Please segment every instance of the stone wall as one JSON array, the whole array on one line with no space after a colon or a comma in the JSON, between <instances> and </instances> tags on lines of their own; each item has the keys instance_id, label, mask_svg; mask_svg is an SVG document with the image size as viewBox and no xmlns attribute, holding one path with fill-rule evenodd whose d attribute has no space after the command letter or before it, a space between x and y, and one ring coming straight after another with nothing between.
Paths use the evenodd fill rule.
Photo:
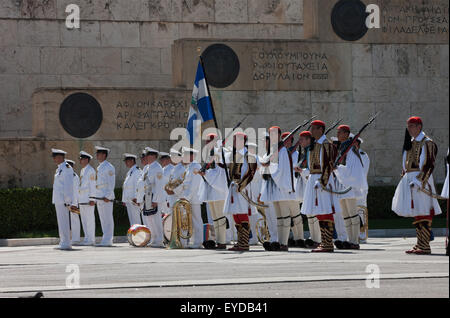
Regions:
<instances>
[{"instance_id":1,"label":"stone wall","mask_svg":"<svg viewBox=\"0 0 450 318\"><path fill-rule=\"evenodd\" d=\"M149 142L129 140L114 141L91 138L87 140L59 141L49 140L44 136L32 136L32 96L38 89L53 88L87 89L91 88L142 89L175 88L173 76L172 46L174 41L187 38L241 40L303 40L304 36L303 0L20 0L1 0L0 5L0 120L0 187L17 186L51 186L51 176L54 170L48 150L53 146L59 145L71 150L71 158L82 147L101 143L112 146L116 153L112 161L118 168L118 186L126 173L119 155L126 151L134 151L147 144L167 151L169 144L166 138L155 139L149 136ZM339 116L356 129L374 112L382 111L380 117L364 136L364 147L371 157L370 184L395 184L399 179L401 150L406 118L412 114L422 116L425 121L425 131L437 141L440 150L435 174L438 182L442 182L445 175L443 158L448 146L449 81L448 66L449 50L448 41L443 44L429 44L399 43L389 44L351 43L351 89L343 91L327 91L223 90L211 88L220 127L230 127L245 114L252 113L247 125L262 127L277 124L288 130L305 118L314 114L329 122ZM81 30L67 30L65 26L65 6L71 2L81 7Z\"/></svg>"}]
</instances>

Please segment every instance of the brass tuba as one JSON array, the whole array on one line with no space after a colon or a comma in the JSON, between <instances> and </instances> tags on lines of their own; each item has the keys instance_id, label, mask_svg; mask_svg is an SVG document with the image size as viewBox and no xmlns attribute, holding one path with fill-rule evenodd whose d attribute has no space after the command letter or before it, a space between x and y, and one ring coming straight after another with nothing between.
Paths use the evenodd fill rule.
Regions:
<instances>
[{"instance_id":1,"label":"brass tuba","mask_svg":"<svg viewBox=\"0 0 450 318\"><path fill-rule=\"evenodd\" d=\"M170 240L168 244L168 249L182 249L183 247L181 243L180 238L188 240L187 239L191 238L193 232L192 213L192 209L191 205L189 201L184 199L179 199L174 205L172 215L172 220L171 235Z\"/></svg>"},{"instance_id":2,"label":"brass tuba","mask_svg":"<svg viewBox=\"0 0 450 318\"><path fill-rule=\"evenodd\" d=\"M257 220L256 225L255 224L256 234L259 242L262 244L265 242L270 240L270 234L268 228L266 216L265 212L265 208L257 207L258 212L262 215L263 218Z\"/></svg>"}]
</instances>

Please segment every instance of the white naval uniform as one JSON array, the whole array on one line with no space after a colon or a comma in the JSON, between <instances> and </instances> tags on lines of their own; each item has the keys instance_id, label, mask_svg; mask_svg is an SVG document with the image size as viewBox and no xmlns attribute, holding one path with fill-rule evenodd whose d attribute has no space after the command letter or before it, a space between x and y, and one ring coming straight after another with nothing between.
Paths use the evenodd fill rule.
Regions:
<instances>
[{"instance_id":1,"label":"white naval uniform","mask_svg":"<svg viewBox=\"0 0 450 318\"><path fill-rule=\"evenodd\" d=\"M176 180L181 180L183 177L184 173L186 170L185 166L181 163L177 163L171 171L169 178L170 179L165 182L164 186L168 184L166 183L172 182ZM174 194L169 196L165 190L163 191L167 194L166 199L168 206L168 214L172 214L173 210L173 207L178 200L181 199L174 191Z\"/></svg>"},{"instance_id":2,"label":"white naval uniform","mask_svg":"<svg viewBox=\"0 0 450 318\"><path fill-rule=\"evenodd\" d=\"M89 164L81 170L80 175L80 184L78 192L78 202L80 207L80 211L81 219L84 235L84 241L81 243L84 245L95 245L95 205L91 206L89 204L90 201L96 201L90 198L96 196L96 172L94 168Z\"/></svg>"},{"instance_id":3,"label":"white naval uniform","mask_svg":"<svg viewBox=\"0 0 450 318\"><path fill-rule=\"evenodd\" d=\"M174 190L175 194L180 198L184 198L190 202L192 209L192 220L193 226L192 243L191 248L201 248L203 241L203 222L201 214L201 206L202 202L199 197L198 193L202 178L200 175L194 173L194 171L201 169L201 165L194 161L185 166L185 175L184 182Z\"/></svg>"},{"instance_id":4,"label":"white naval uniform","mask_svg":"<svg viewBox=\"0 0 450 318\"><path fill-rule=\"evenodd\" d=\"M170 206L167 192L164 190L164 186L169 182L170 178L170 176L175 167L176 166L171 163L169 164L163 168L163 177L162 181L163 189L162 194L164 198L164 200L161 206L161 213L164 214L169 214L171 213L170 208Z\"/></svg>"},{"instance_id":5,"label":"white naval uniform","mask_svg":"<svg viewBox=\"0 0 450 318\"><path fill-rule=\"evenodd\" d=\"M293 182L294 178L293 171L287 148L283 147L278 154L278 163L271 162L268 168L270 176L269 180L262 180L261 201L266 202L272 202L274 206L277 218L278 239L280 244L287 246L291 226L291 217L297 216L300 214L299 203L296 198L295 189Z\"/></svg>"},{"instance_id":6,"label":"white naval uniform","mask_svg":"<svg viewBox=\"0 0 450 318\"><path fill-rule=\"evenodd\" d=\"M73 191L73 168L66 162L64 161L58 165L54 178L52 197L52 202L55 206L58 225L58 229L60 240L59 247L62 249L71 249L70 228L70 216L69 208L73 203L74 198Z\"/></svg>"},{"instance_id":7,"label":"white naval uniform","mask_svg":"<svg viewBox=\"0 0 450 318\"><path fill-rule=\"evenodd\" d=\"M115 187L115 167L105 160L97 168L96 193L95 197L100 198L106 198L112 202L105 202L102 200L97 200L97 207L101 225L103 234L100 245L107 246L112 246L113 242L114 230L113 207L113 202L111 201L115 199L114 189Z\"/></svg>"},{"instance_id":8,"label":"white naval uniform","mask_svg":"<svg viewBox=\"0 0 450 318\"><path fill-rule=\"evenodd\" d=\"M406 172L402 178L396 189L392 203L392 209L397 215L405 217L430 216L432 209L434 209L434 215L440 215L442 212L437 200L420 191L417 187L421 186L421 181L416 178L420 173L426 161L426 144L424 143L421 150L419 168L420 171L416 171ZM436 193L433 176L432 173L428 179L428 183L431 187L431 192ZM421 142L426 137L423 131L414 139L418 142ZM403 171L406 171L405 162L406 164L406 150L403 154L402 166L403 164ZM410 185L412 182L416 185L411 189ZM411 200L413 200L414 208L412 208Z\"/></svg>"},{"instance_id":9,"label":"white naval uniform","mask_svg":"<svg viewBox=\"0 0 450 318\"><path fill-rule=\"evenodd\" d=\"M136 189L137 183L141 174L141 170L135 165L130 168L126 175L123 185L122 197L122 201L126 204L129 221L131 226L137 224L142 224L141 217L141 212L140 207L134 204L132 200L136 198Z\"/></svg>"},{"instance_id":10,"label":"white naval uniform","mask_svg":"<svg viewBox=\"0 0 450 318\"><path fill-rule=\"evenodd\" d=\"M152 209L152 203L156 203L158 206L157 213L149 216L143 216L145 225L150 228L151 234L151 239L150 246L155 247L163 247L163 241L164 237L163 232L162 217L160 207L163 204L164 196L162 192L164 187L163 182L163 170L160 164L156 161L145 166L138 180L136 190L136 196L137 202L140 206L141 209Z\"/></svg>"},{"instance_id":11,"label":"white naval uniform","mask_svg":"<svg viewBox=\"0 0 450 318\"><path fill-rule=\"evenodd\" d=\"M321 174L310 174L305 188L303 204L301 210L302 214L306 214L308 216L314 216L340 213L340 207L337 195L328 192L323 190L320 183ZM326 139L325 134L316 142L315 147L321 147L320 152L320 165L323 169L323 150L322 145ZM327 188L329 189L336 190L334 186L334 176L331 174L328 181ZM308 166L311 169L310 161L311 151L308 151ZM316 203L316 198L317 200L317 206Z\"/></svg>"},{"instance_id":12,"label":"white naval uniform","mask_svg":"<svg viewBox=\"0 0 450 318\"><path fill-rule=\"evenodd\" d=\"M80 217L78 214L74 213L70 213L71 221L71 242L72 244L76 244L80 243L81 240L80 235L81 230L80 225ZM78 198L80 179L78 175L74 172L73 175L73 188L74 186L73 193L74 195L73 206L78 206L79 203Z\"/></svg>"},{"instance_id":13,"label":"white naval uniform","mask_svg":"<svg viewBox=\"0 0 450 318\"><path fill-rule=\"evenodd\" d=\"M207 169L205 172L205 176L201 179L198 194L200 202L207 202L208 214L210 214L213 221L216 241L217 244L226 244L226 218L223 213L224 205L228 190L226 174L225 169L221 168L217 163L222 163L222 162L217 154L215 162L214 168ZM209 158L208 162L213 158Z\"/></svg>"},{"instance_id":14,"label":"white naval uniform","mask_svg":"<svg viewBox=\"0 0 450 318\"><path fill-rule=\"evenodd\" d=\"M336 219L339 218L339 219L343 218L344 226L349 242L355 244L359 244L360 224L359 216L357 208L357 200L360 195L360 189L368 189L367 178L364 169L362 159L360 160L355 151L360 151L354 148L347 153L345 161L345 165L339 165L335 171L336 179L337 183L342 186L337 189L344 189L349 187L353 188L348 193L338 196L340 200L339 202L341 207L341 214L335 214L336 231L338 227Z\"/></svg>"}]
</instances>

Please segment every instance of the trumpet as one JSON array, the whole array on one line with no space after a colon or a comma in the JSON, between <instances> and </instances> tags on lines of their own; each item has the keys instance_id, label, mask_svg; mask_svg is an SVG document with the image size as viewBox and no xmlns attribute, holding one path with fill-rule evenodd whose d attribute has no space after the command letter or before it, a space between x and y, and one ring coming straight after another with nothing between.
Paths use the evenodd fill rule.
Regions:
<instances>
[{"instance_id":1,"label":"trumpet","mask_svg":"<svg viewBox=\"0 0 450 318\"><path fill-rule=\"evenodd\" d=\"M189 201L185 199L179 199L175 204L173 208L172 217L171 237L167 247L167 249L182 249L183 247L181 243L180 238L185 239L190 239L192 235L193 231L192 214L192 209L191 205Z\"/></svg>"}]
</instances>

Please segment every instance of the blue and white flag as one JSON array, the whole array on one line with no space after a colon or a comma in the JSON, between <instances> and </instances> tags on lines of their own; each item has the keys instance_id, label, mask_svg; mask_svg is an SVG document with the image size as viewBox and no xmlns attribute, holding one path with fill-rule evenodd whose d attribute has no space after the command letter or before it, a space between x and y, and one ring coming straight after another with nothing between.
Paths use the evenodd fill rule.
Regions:
<instances>
[{"instance_id":1,"label":"blue and white flag","mask_svg":"<svg viewBox=\"0 0 450 318\"><path fill-rule=\"evenodd\" d=\"M194 146L194 141L201 136L197 136L198 132L195 128L195 121L199 121L202 125L207 122L214 121L214 113L211 100L208 91L207 83L206 82L203 68L201 62L199 61L192 95L191 106L187 126L187 130L189 134L190 140L190 144Z\"/></svg>"}]
</instances>

